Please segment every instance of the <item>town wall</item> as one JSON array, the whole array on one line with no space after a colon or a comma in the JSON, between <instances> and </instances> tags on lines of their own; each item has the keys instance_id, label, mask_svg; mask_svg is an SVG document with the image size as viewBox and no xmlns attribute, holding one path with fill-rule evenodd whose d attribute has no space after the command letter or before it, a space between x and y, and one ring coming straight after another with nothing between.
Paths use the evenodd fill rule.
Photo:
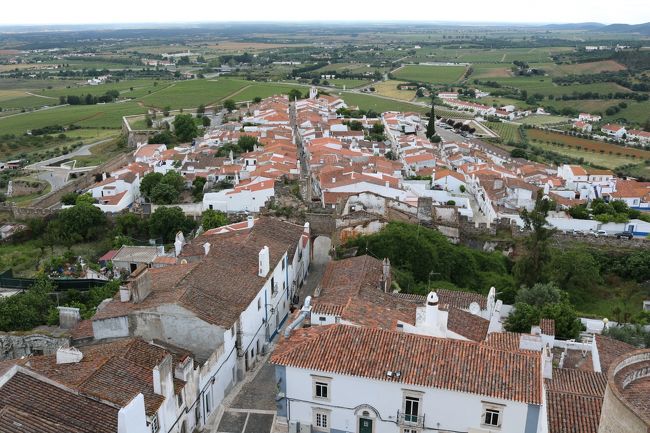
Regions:
<instances>
[{"instance_id":1,"label":"town wall","mask_svg":"<svg viewBox=\"0 0 650 433\"><path fill-rule=\"evenodd\" d=\"M58 348L62 346L68 346L70 341L69 337L55 337L37 333L22 335L11 333L0 333L0 361L5 360L14 359L37 354L49 355L55 353Z\"/></svg>"}]
</instances>

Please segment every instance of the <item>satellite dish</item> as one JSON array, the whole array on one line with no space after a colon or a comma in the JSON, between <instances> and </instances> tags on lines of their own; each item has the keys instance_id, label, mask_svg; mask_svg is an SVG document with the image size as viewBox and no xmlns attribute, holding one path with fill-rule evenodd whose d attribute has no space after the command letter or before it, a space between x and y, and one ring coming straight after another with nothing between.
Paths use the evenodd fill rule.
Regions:
<instances>
[{"instance_id":1,"label":"satellite dish","mask_svg":"<svg viewBox=\"0 0 650 433\"><path fill-rule=\"evenodd\" d=\"M476 302L472 302L469 306L469 310L471 314L475 315L479 315L479 314L481 310L480 305Z\"/></svg>"}]
</instances>

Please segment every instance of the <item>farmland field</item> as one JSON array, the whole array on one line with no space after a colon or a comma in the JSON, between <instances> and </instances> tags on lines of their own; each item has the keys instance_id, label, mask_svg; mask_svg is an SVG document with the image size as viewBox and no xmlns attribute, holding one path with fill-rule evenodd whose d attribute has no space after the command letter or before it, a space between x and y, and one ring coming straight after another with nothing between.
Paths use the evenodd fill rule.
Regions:
<instances>
[{"instance_id":1,"label":"farmland field","mask_svg":"<svg viewBox=\"0 0 650 433\"><path fill-rule=\"evenodd\" d=\"M445 118L460 119L474 119L474 114L472 113L448 109L435 105L435 115ZM431 101L426 101L429 102Z\"/></svg>"},{"instance_id":2,"label":"farmland field","mask_svg":"<svg viewBox=\"0 0 650 433\"><path fill-rule=\"evenodd\" d=\"M547 125L563 123L567 123L569 121L568 117L545 115L532 115L517 121L524 124L533 125Z\"/></svg>"},{"instance_id":3,"label":"farmland field","mask_svg":"<svg viewBox=\"0 0 650 433\"><path fill-rule=\"evenodd\" d=\"M151 106L160 108L170 105L173 109L182 108L192 108L202 104L207 105L218 102L237 91L252 83L247 81L220 78L216 80L190 80L177 82L161 90L155 92L150 95L145 96L140 100L147 106Z\"/></svg>"},{"instance_id":4,"label":"farmland field","mask_svg":"<svg viewBox=\"0 0 650 433\"><path fill-rule=\"evenodd\" d=\"M553 83L551 77L511 77L507 78L494 78L493 80L505 86L517 88L521 90L525 90L530 94L538 93L547 96L547 95L560 96L565 94L570 95L574 92L584 93L587 92L597 92L601 94L606 94L612 92L618 92L629 93L630 90L616 84L607 82L603 83L587 84L576 84L561 86Z\"/></svg>"},{"instance_id":5,"label":"farmland field","mask_svg":"<svg viewBox=\"0 0 650 433\"><path fill-rule=\"evenodd\" d=\"M347 79L331 79L327 80L330 86L341 88L345 87L346 89L350 89L364 86L372 82L369 80Z\"/></svg>"},{"instance_id":6,"label":"farmland field","mask_svg":"<svg viewBox=\"0 0 650 433\"><path fill-rule=\"evenodd\" d=\"M540 66L540 68L555 76L560 76L574 74L594 74L602 72L626 70L626 67L612 60L604 60L606 61L601 61L582 63L568 64L556 65L556 64Z\"/></svg>"},{"instance_id":7,"label":"farmland field","mask_svg":"<svg viewBox=\"0 0 650 433\"><path fill-rule=\"evenodd\" d=\"M620 146L613 144L566 135L554 132L535 129L528 129L526 133L532 145L536 142L551 143L558 143L570 148L584 152L589 153L601 154L605 159L609 158L613 155L626 157L628 163L640 160L650 159L650 151L627 147Z\"/></svg>"},{"instance_id":8,"label":"farmland field","mask_svg":"<svg viewBox=\"0 0 650 433\"><path fill-rule=\"evenodd\" d=\"M396 87L403 82L392 80L377 82L374 86L377 94L384 96L407 101L411 101L415 96L415 90L400 90Z\"/></svg>"},{"instance_id":9,"label":"farmland field","mask_svg":"<svg viewBox=\"0 0 650 433\"><path fill-rule=\"evenodd\" d=\"M310 90L308 86L293 85L289 84L272 83L239 82L244 84L247 86L242 88L239 92L231 96L236 102L249 101L253 100L256 97L266 98L271 96L285 94L293 89L297 89L304 93Z\"/></svg>"},{"instance_id":10,"label":"farmland field","mask_svg":"<svg viewBox=\"0 0 650 433\"><path fill-rule=\"evenodd\" d=\"M428 111L427 107L411 104L407 102L399 102L374 96L355 93L342 92L341 95L346 103L351 106L359 106L360 109L369 110L371 109L377 112L390 111L402 111L407 112L411 111L422 112Z\"/></svg>"},{"instance_id":11,"label":"farmland field","mask_svg":"<svg viewBox=\"0 0 650 433\"><path fill-rule=\"evenodd\" d=\"M472 65L473 72L471 78L483 79L498 78L511 77L511 65L502 63L493 63L479 64L481 63Z\"/></svg>"},{"instance_id":12,"label":"farmland field","mask_svg":"<svg viewBox=\"0 0 650 433\"><path fill-rule=\"evenodd\" d=\"M573 158L580 159L580 158L587 163L613 169L621 166L633 162L631 159L623 156L605 154L590 152L564 146L565 147L544 142L531 142L531 146L542 149L543 150L550 151Z\"/></svg>"},{"instance_id":13,"label":"farmland field","mask_svg":"<svg viewBox=\"0 0 650 433\"><path fill-rule=\"evenodd\" d=\"M518 144L522 142L522 137L520 131L519 126L511 123L499 122L487 122L486 126L495 132L500 136L503 143L514 143Z\"/></svg>"},{"instance_id":14,"label":"farmland field","mask_svg":"<svg viewBox=\"0 0 650 433\"><path fill-rule=\"evenodd\" d=\"M451 84L459 81L466 69L466 66L438 66L416 65L408 65L394 71L393 74L395 78L406 81L410 81L425 82L443 84Z\"/></svg>"}]
</instances>

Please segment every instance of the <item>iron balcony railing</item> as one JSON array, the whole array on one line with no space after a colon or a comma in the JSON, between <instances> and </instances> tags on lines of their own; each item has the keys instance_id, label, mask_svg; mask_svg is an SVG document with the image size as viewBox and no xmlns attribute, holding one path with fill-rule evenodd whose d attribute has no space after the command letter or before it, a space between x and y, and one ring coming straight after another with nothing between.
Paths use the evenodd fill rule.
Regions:
<instances>
[{"instance_id":1,"label":"iron balcony railing","mask_svg":"<svg viewBox=\"0 0 650 433\"><path fill-rule=\"evenodd\" d=\"M398 424L401 426L405 426L419 428L424 428L424 415L417 415L409 414L398 411L397 416Z\"/></svg>"}]
</instances>

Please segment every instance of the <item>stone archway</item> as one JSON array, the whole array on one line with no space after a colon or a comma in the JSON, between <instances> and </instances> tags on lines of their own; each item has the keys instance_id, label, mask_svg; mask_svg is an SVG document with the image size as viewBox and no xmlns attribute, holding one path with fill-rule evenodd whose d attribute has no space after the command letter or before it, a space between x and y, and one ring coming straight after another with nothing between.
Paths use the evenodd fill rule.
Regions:
<instances>
[{"instance_id":1,"label":"stone archway","mask_svg":"<svg viewBox=\"0 0 650 433\"><path fill-rule=\"evenodd\" d=\"M316 265L323 265L327 263L330 259L330 253L332 246L332 241L329 237L325 236L317 236L313 243L313 250L312 263Z\"/></svg>"}]
</instances>

